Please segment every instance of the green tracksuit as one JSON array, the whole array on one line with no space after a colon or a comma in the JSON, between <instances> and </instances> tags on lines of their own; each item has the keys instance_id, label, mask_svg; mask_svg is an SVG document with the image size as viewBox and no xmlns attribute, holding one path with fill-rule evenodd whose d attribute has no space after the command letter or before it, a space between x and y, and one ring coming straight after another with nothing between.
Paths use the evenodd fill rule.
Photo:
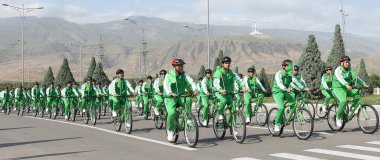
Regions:
<instances>
[{"instance_id":1,"label":"green tracksuit","mask_svg":"<svg viewBox=\"0 0 380 160\"><path fill-rule=\"evenodd\" d=\"M323 104L327 106L329 106L329 102L333 95L332 94L331 87L332 89L332 81L333 75L325 73L322 77L321 82L321 91L322 93L325 97Z\"/></svg>"},{"instance_id":2,"label":"green tracksuit","mask_svg":"<svg viewBox=\"0 0 380 160\"><path fill-rule=\"evenodd\" d=\"M242 90L242 87L239 86L235 80L234 85L235 101L235 108L241 109L240 108L242 107L242 101L241 99L242 95L240 91ZM240 80L242 84L242 79L239 78L239 82Z\"/></svg>"},{"instance_id":3,"label":"green tracksuit","mask_svg":"<svg viewBox=\"0 0 380 160\"><path fill-rule=\"evenodd\" d=\"M126 109L131 110L131 107L129 101L127 97L127 92L134 93L134 91L129 81L121 78L115 78L111 83L109 87L109 90L110 98L112 94L113 111L117 111L119 110L119 106L124 106Z\"/></svg>"},{"instance_id":4,"label":"green tracksuit","mask_svg":"<svg viewBox=\"0 0 380 160\"><path fill-rule=\"evenodd\" d=\"M90 106L94 110L95 104L97 93L95 86L90 82L91 83L87 82L83 84L81 90L82 99L81 103L81 109L89 109ZM87 106L88 104L89 106Z\"/></svg>"},{"instance_id":5,"label":"green tracksuit","mask_svg":"<svg viewBox=\"0 0 380 160\"><path fill-rule=\"evenodd\" d=\"M56 93L54 87L49 87L49 89L48 87L46 91L47 99L47 105L46 105L48 110L51 110L52 105L54 102L55 96L56 98Z\"/></svg>"},{"instance_id":6,"label":"green tracksuit","mask_svg":"<svg viewBox=\"0 0 380 160\"><path fill-rule=\"evenodd\" d=\"M165 77L164 82L164 93L165 99L164 99L167 112L168 116L167 117L167 122L168 128L166 128L170 131L175 131L176 127L175 125L175 121L177 121L179 117L178 113L176 112L176 108L177 104L182 107L185 107L186 112L191 112L191 106L192 102L191 98L186 98L186 102L185 103L185 98L181 97L177 97L177 98L169 96L173 93L177 94L179 96L183 95L185 92L185 90L188 86L193 92L197 90L195 84L193 80L186 72L180 73L175 73L177 72L173 69L168 72Z\"/></svg>"},{"instance_id":7,"label":"green tracksuit","mask_svg":"<svg viewBox=\"0 0 380 160\"><path fill-rule=\"evenodd\" d=\"M17 88L16 87L14 94L15 92L15 105L18 110L24 110L25 108L25 97L23 93L23 89Z\"/></svg>"},{"instance_id":8,"label":"green tracksuit","mask_svg":"<svg viewBox=\"0 0 380 160\"><path fill-rule=\"evenodd\" d=\"M136 99L135 100L135 105L137 106L141 103L143 102L142 97L142 86L141 85L137 85L135 88Z\"/></svg>"},{"instance_id":9,"label":"green tracksuit","mask_svg":"<svg viewBox=\"0 0 380 160\"><path fill-rule=\"evenodd\" d=\"M265 91L265 89L262 85L258 78L254 75L255 76L251 77L247 75L243 78L243 82L244 88L247 92L249 90L252 92L248 92L244 94L244 101L245 107L244 116L247 117L251 117L252 115L252 111L251 102L252 98L255 98L256 106L261 106L264 98L264 94L258 90Z\"/></svg>"},{"instance_id":10,"label":"green tracksuit","mask_svg":"<svg viewBox=\"0 0 380 160\"><path fill-rule=\"evenodd\" d=\"M4 90L3 92L2 90L2 110L5 110L5 106L6 108L9 104L10 95L8 90Z\"/></svg>"},{"instance_id":11,"label":"green tracksuit","mask_svg":"<svg viewBox=\"0 0 380 160\"><path fill-rule=\"evenodd\" d=\"M151 98L150 96L154 95L153 94L153 86L152 82L147 81L143 83L142 88L143 94L142 92L143 98L143 102L144 108L143 108L145 116L146 115L148 115L150 111L148 106L153 104L149 104L149 98Z\"/></svg>"},{"instance_id":12,"label":"green tracksuit","mask_svg":"<svg viewBox=\"0 0 380 160\"><path fill-rule=\"evenodd\" d=\"M200 93L197 97L196 104L196 108L199 109L201 105L201 96ZM197 90L199 90L200 92L201 88L201 82L200 81L195 85L197 86Z\"/></svg>"},{"instance_id":13,"label":"green tracksuit","mask_svg":"<svg viewBox=\"0 0 380 160\"><path fill-rule=\"evenodd\" d=\"M200 92L200 93L202 100L203 110L202 115L203 119L207 119L209 117L210 111L209 106L210 108L210 101L214 101L215 104L216 102L213 98L212 94L213 92L213 79L212 77L208 78L209 77L204 77L204 78L201 83ZM208 95L209 92L211 95Z\"/></svg>"},{"instance_id":14,"label":"green tracksuit","mask_svg":"<svg viewBox=\"0 0 380 160\"><path fill-rule=\"evenodd\" d=\"M154 89L154 99L156 103L156 104L155 108L156 107L158 111L162 110L162 107L164 103L164 99L162 94L161 96L159 93L163 94L164 93L163 86L164 77L160 77L158 78L154 81L153 87Z\"/></svg>"},{"instance_id":15,"label":"green tracksuit","mask_svg":"<svg viewBox=\"0 0 380 160\"><path fill-rule=\"evenodd\" d=\"M33 87L31 92L33 103L34 109L37 109L39 112L38 108L39 110L40 93L41 95L40 90L40 88L38 87Z\"/></svg>"},{"instance_id":16,"label":"green tracksuit","mask_svg":"<svg viewBox=\"0 0 380 160\"><path fill-rule=\"evenodd\" d=\"M288 72L289 73L285 72L286 71L282 69L276 73L274 78L274 82L272 90L273 95L276 102L278 106L278 109L275 120L275 125L281 126L283 124L284 108L284 100L286 99L291 106L295 105L295 94L291 92L289 93L285 90L289 88L292 81L292 74Z\"/></svg>"},{"instance_id":17,"label":"green tracksuit","mask_svg":"<svg viewBox=\"0 0 380 160\"><path fill-rule=\"evenodd\" d=\"M234 91L236 88L234 83L236 82L239 88L243 87L242 86L242 83L238 75L231 70L230 69L226 71L222 68L217 68L213 76L214 77L213 84L217 91L216 96L219 100L219 104L218 113L220 115L224 114L225 112L226 105L231 106L232 106L233 111L235 108L233 102ZM226 94L224 94L224 95L220 93L220 90L226 90Z\"/></svg>"},{"instance_id":18,"label":"green tracksuit","mask_svg":"<svg viewBox=\"0 0 380 160\"><path fill-rule=\"evenodd\" d=\"M352 86L356 84L359 84L360 86L364 86L367 84L366 83L358 77L356 78L355 79L356 73L352 72L350 68L346 70L341 66L335 69L333 78L332 83L332 88L334 96L338 99L339 103L339 107L337 113L337 118L339 119L343 119L344 117L344 110L347 104L347 97L353 97L352 104L352 108L356 108L360 99L360 91L357 89L352 89L350 92L346 87L347 85Z\"/></svg>"},{"instance_id":19,"label":"green tracksuit","mask_svg":"<svg viewBox=\"0 0 380 160\"><path fill-rule=\"evenodd\" d=\"M74 88L70 87L67 86L63 88L62 93L63 100L65 107L65 116L67 116L71 115L71 108L70 108L71 106L74 95L73 89Z\"/></svg>"}]
</instances>

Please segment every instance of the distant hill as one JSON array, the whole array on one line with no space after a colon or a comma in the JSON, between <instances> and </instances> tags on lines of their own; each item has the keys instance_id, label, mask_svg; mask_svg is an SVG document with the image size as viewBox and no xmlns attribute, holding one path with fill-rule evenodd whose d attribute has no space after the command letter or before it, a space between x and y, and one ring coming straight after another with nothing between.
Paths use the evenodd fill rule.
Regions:
<instances>
[{"instance_id":1,"label":"distant hill","mask_svg":"<svg viewBox=\"0 0 380 160\"><path fill-rule=\"evenodd\" d=\"M86 46L83 50L83 73L87 68L91 56L96 56L98 51L99 35L102 34L106 57L104 65L109 75L113 75L116 68L122 68L126 69L128 76L137 77L138 71L139 44L142 36L135 24L122 20L104 23L82 24L73 23L60 18L44 18L28 17L26 22L25 35L26 46L25 61L26 72L29 70L29 62L31 71L30 80L40 80L48 66L52 66L54 72L57 72L63 57L67 57L75 76L79 77L79 47L67 45L72 42L77 43L83 42ZM254 37L248 35L251 31L250 27L228 26L211 26L211 63L219 50L224 50L226 55L230 55L241 71L253 64L258 68L265 67L269 73L273 72L278 69L278 60L285 58L291 58L297 60L303 49L309 34L314 34L324 57L330 52L332 43L333 33L291 30L285 29L263 29L259 30L265 35ZM207 44L206 31L200 32L199 38L195 40L192 32L183 26L186 25L202 27L206 26L182 22L173 22L158 18L151 18L136 16L129 19L140 20L145 30L146 41L148 42L148 57L149 67L148 74L152 74L163 68L170 69L169 60L175 57L183 57L188 63L187 70L194 74L199 70L195 68L195 53L199 54L199 64L207 64ZM19 18L5 18L0 20L0 66L0 80L10 80L15 74L15 79L20 79L21 63L21 49L19 40L21 39ZM348 54L356 58L365 57L369 72L380 74L373 62L378 62L380 53L380 39L348 34L347 45Z\"/></svg>"}]
</instances>

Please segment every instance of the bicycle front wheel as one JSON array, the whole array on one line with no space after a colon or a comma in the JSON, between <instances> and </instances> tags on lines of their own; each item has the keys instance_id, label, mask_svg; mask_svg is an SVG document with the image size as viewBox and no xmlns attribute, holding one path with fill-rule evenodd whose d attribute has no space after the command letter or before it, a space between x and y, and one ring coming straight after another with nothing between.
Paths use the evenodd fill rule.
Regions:
<instances>
[{"instance_id":1,"label":"bicycle front wheel","mask_svg":"<svg viewBox=\"0 0 380 160\"><path fill-rule=\"evenodd\" d=\"M310 111L304 108L302 108L296 113L296 117L293 120L293 128L294 132L299 139L303 140L307 140L312 135L314 127L314 120Z\"/></svg>"},{"instance_id":2,"label":"bicycle front wheel","mask_svg":"<svg viewBox=\"0 0 380 160\"><path fill-rule=\"evenodd\" d=\"M234 140L238 143L243 143L246 137L246 123L245 123L243 114L239 111L237 111L233 114L235 115L231 117L232 119L232 124L231 122L232 127L233 135L232 133Z\"/></svg>"},{"instance_id":3,"label":"bicycle front wheel","mask_svg":"<svg viewBox=\"0 0 380 160\"><path fill-rule=\"evenodd\" d=\"M210 116L208 116L205 120L203 117L204 112L203 111L203 105L201 105L198 110L197 112L198 114L198 118L199 124L203 127L207 127L209 123L209 120ZM206 125L203 125L203 122L206 121Z\"/></svg>"},{"instance_id":4,"label":"bicycle front wheel","mask_svg":"<svg viewBox=\"0 0 380 160\"><path fill-rule=\"evenodd\" d=\"M263 126L266 125L266 124L268 120L268 112L267 107L263 104L260 106L259 106L255 114L256 116L256 120L259 125L259 126Z\"/></svg>"},{"instance_id":5,"label":"bicycle front wheel","mask_svg":"<svg viewBox=\"0 0 380 160\"><path fill-rule=\"evenodd\" d=\"M302 108L309 110L311 114L313 119L315 118L315 114L316 112L314 106L311 102L307 101L306 100L302 106Z\"/></svg>"},{"instance_id":6,"label":"bicycle front wheel","mask_svg":"<svg viewBox=\"0 0 380 160\"><path fill-rule=\"evenodd\" d=\"M92 125L96 125L97 117L96 108L92 108L91 110L90 108L90 117L91 123Z\"/></svg>"},{"instance_id":7,"label":"bicycle front wheel","mask_svg":"<svg viewBox=\"0 0 380 160\"><path fill-rule=\"evenodd\" d=\"M127 110L124 114L124 122L126 123L124 123L127 135L128 134L130 134L131 133L133 124L132 113L131 111Z\"/></svg>"},{"instance_id":8,"label":"bicycle front wheel","mask_svg":"<svg viewBox=\"0 0 380 160\"><path fill-rule=\"evenodd\" d=\"M328 108L327 117L327 121L329 126L331 130L336 131L340 131L344 128L345 122L344 120L341 127L338 127L336 124L336 115L338 108L339 107L335 104L334 104L332 105Z\"/></svg>"},{"instance_id":9,"label":"bicycle front wheel","mask_svg":"<svg viewBox=\"0 0 380 160\"><path fill-rule=\"evenodd\" d=\"M199 136L199 133L197 121L194 115L190 113L186 117L186 121L184 130L184 134L186 142L188 146L193 148L194 147L197 145Z\"/></svg>"},{"instance_id":10,"label":"bicycle front wheel","mask_svg":"<svg viewBox=\"0 0 380 160\"><path fill-rule=\"evenodd\" d=\"M224 118L225 120L225 115L223 119L224 120L220 120L218 119L219 115L216 111L213 117L213 130L215 135L217 139L223 139L225 135L226 131L226 124Z\"/></svg>"},{"instance_id":11,"label":"bicycle front wheel","mask_svg":"<svg viewBox=\"0 0 380 160\"><path fill-rule=\"evenodd\" d=\"M378 114L375 108L371 105L363 104L359 109L357 115L357 121L359 126L365 134L372 134L376 132L379 126L379 119Z\"/></svg>"}]
</instances>

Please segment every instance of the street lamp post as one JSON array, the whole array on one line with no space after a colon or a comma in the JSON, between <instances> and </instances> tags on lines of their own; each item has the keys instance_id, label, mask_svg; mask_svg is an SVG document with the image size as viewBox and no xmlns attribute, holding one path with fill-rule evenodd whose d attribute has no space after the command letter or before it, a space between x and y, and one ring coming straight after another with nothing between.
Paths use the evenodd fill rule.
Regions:
<instances>
[{"instance_id":1,"label":"street lamp post","mask_svg":"<svg viewBox=\"0 0 380 160\"><path fill-rule=\"evenodd\" d=\"M80 61L80 81L84 80L82 78L82 49L84 45L81 43L77 44L73 43L69 43L68 45L77 46L79 47L80 53L80 59L79 57Z\"/></svg>"},{"instance_id":2,"label":"street lamp post","mask_svg":"<svg viewBox=\"0 0 380 160\"><path fill-rule=\"evenodd\" d=\"M186 25L183 27L189 28L193 33L196 40L198 37L199 32L208 28L197 28ZM198 54L196 51L195 56L196 66L195 66L197 70L198 68Z\"/></svg>"},{"instance_id":3,"label":"street lamp post","mask_svg":"<svg viewBox=\"0 0 380 160\"><path fill-rule=\"evenodd\" d=\"M207 0L207 3L208 17L207 31L208 37L208 59L207 57L208 61L208 68L210 68L210 32L209 23L210 23L209 19L210 15L209 8L209 0Z\"/></svg>"},{"instance_id":4,"label":"street lamp post","mask_svg":"<svg viewBox=\"0 0 380 160\"><path fill-rule=\"evenodd\" d=\"M145 33L144 28L141 27L141 22L139 21L134 20L127 18L125 19L123 20L125 20L135 24L137 27L137 28L141 30L142 36L142 40L140 46L139 63L139 77L142 78L142 61L144 61L144 69L146 75L146 55L148 51L146 49L147 42L146 44L145 39Z\"/></svg>"},{"instance_id":5,"label":"street lamp post","mask_svg":"<svg viewBox=\"0 0 380 160\"><path fill-rule=\"evenodd\" d=\"M25 8L23 3L22 7L19 7L6 4L2 4L3 6L10 7L12 9L16 10L20 14L22 22L22 33L21 31L22 41L21 39L22 43L22 86L24 86L24 30L26 15L29 12L39 9L43 9L43 7L33 8Z\"/></svg>"}]
</instances>

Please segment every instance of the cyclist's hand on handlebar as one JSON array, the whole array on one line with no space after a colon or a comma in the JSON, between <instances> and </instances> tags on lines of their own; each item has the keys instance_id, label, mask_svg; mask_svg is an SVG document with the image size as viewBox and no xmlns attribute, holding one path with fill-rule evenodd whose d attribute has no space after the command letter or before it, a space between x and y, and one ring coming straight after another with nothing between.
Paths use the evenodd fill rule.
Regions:
<instances>
[{"instance_id":1,"label":"cyclist's hand on handlebar","mask_svg":"<svg viewBox=\"0 0 380 160\"><path fill-rule=\"evenodd\" d=\"M309 92L310 90L310 88L305 88L304 91Z\"/></svg>"},{"instance_id":2,"label":"cyclist's hand on handlebar","mask_svg":"<svg viewBox=\"0 0 380 160\"><path fill-rule=\"evenodd\" d=\"M291 88L287 88L286 91L286 92L290 93L291 92Z\"/></svg>"},{"instance_id":3,"label":"cyclist's hand on handlebar","mask_svg":"<svg viewBox=\"0 0 380 160\"><path fill-rule=\"evenodd\" d=\"M225 93L226 95L226 90L220 90L220 93L224 95Z\"/></svg>"},{"instance_id":4,"label":"cyclist's hand on handlebar","mask_svg":"<svg viewBox=\"0 0 380 160\"><path fill-rule=\"evenodd\" d=\"M196 96L198 95L198 94L197 90L196 92L193 93L195 97Z\"/></svg>"},{"instance_id":5,"label":"cyclist's hand on handlebar","mask_svg":"<svg viewBox=\"0 0 380 160\"><path fill-rule=\"evenodd\" d=\"M352 86L348 85L345 87L349 90L352 90Z\"/></svg>"},{"instance_id":6,"label":"cyclist's hand on handlebar","mask_svg":"<svg viewBox=\"0 0 380 160\"><path fill-rule=\"evenodd\" d=\"M208 96L212 95L210 94L212 93L207 93Z\"/></svg>"},{"instance_id":7,"label":"cyclist's hand on handlebar","mask_svg":"<svg viewBox=\"0 0 380 160\"><path fill-rule=\"evenodd\" d=\"M178 94L174 93L169 94L173 97L177 97L177 95Z\"/></svg>"},{"instance_id":8,"label":"cyclist's hand on handlebar","mask_svg":"<svg viewBox=\"0 0 380 160\"><path fill-rule=\"evenodd\" d=\"M159 95L164 95L160 92L158 92Z\"/></svg>"},{"instance_id":9,"label":"cyclist's hand on handlebar","mask_svg":"<svg viewBox=\"0 0 380 160\"><path fill-rule=\"evenodd\" d=\"M368 88L369 88L369 85L366 85L363 87Z\"/></svg>"}]
</instances>

